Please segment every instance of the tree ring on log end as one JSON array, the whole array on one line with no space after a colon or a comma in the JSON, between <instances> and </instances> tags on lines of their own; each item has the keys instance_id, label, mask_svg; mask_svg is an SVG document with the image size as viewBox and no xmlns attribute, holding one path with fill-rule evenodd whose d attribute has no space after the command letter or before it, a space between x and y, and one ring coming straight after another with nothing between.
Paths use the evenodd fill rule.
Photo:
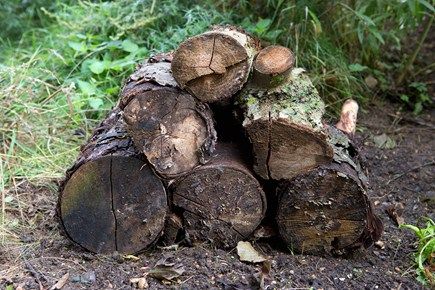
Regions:
<instances>
[{"instance_id":1,"label":"tree ring on log end","mask_svg":"<svg viewBox=\"0 0 435 290\"><path fill-rule=\"evenodd\" d=\"M110 253L115 251L131 254L143 250L153 243L159 236L163 229L167 208L167 202L166 193L162 183L144 162L134 157L112 156L105 156L83 164L75 171L67 182L61 194L60 201L60 215L64 229L69 237L75 242L89 251L97 253Z\"/></svg>"},{"instance_id":2,"label":"tree ring on log end","mask_svg":"<svg viewBox=\"0 0 435 290\"><path fill-rule=\"evenodd\" d=\"M294 58L293 54L291 50L285 47L281 46L277 46L269 46L261 50L256 57L254 64L254 69L260 73L267 75L275 75L284 73L293 67L294 62Z\"/></svg>"},{"instance_id":3,"label":"tree ring on log end","mask_svg":"<svg viewBox=\"0 0 435 290\"><path fill-rule=\"evenodd\" d=\"M299 174L304 173L322 164L330 162L333 154L332 149L326 141L326 136L321 132L316 132L306 127L289 122L285 119L263 120L258 119L245 127L252 141L255 156L254 169L262 178L267 179L279 180L284 179L291 179Z\"/></svg>"},{"instance_id":4,"label":"tree ring on log end","mask_svg":"<svg viewBox=\"0 0 435 290\"><path fill-rule=\"evenodd\" d=\"M158 173L164 177L175 177L184 174L200 164L207 154L214 150L214 145L209 145L215 140L215 133L212 127L212 120L207 108L197 102L192 96L182 92L166 89L142 92L131 100L124 110L124 119L127 124L127 129L134 142L136 148L144 153L148 160Z\"/></svg>"},{"instance_id":5,"label":"tree ring on log end","mask_svg":"<svg viewBox=\"0 0 435 290\"><path fill-rule=\"evenodd\" d=\"M246 81L250 71L251 59L246 47L234 37L228 34L221 32L209 32L191 38L182 43L175 53L172 62L172 69L173 75L182 88L188 91L204 102L211 102L224 101L231 98L243 85ZM240 35L247 39L247 36L237 32L232 33L237 36Z\"/></svg>"},{"instance_id":6,"label":"tree ring on log end","mask_svg":"<svg viewBox=\"0 0 435 290\"><path fill-rule=\"evenodd\" d=\"M210 242L218 247L227 248L235 246L237 242L249 236L259 225L266 211L266 201L264 193L257 180L251 175L241 170L225 166L212 165L199 168L176 183L173 193L173 205L183 210L184 228L193 242Z\"/></svg>"},{"instance_id":7,"label":"tree ring on log end","mask_svg":"<svg viewBox=\"0 0 435 290\"><path fill-rule=\"evenodd\" d=\"M315 254L333 253L339 250L350 248L359 241L365 229L370 208L369 202L364 190L353 176L327 168L320 168L314 171L296 178L289 182L282 182L278 188L280 198L277 216L277 221L280 234L289 247L298 253Z\"/></svg>"}]
</instances>

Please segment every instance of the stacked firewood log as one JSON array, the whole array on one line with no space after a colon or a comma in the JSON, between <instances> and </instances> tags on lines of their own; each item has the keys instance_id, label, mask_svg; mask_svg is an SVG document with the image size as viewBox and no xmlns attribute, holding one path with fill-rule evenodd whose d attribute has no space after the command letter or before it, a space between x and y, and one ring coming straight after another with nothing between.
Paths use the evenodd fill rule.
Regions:
<instances>
[{"instance_id":1,"label":"stacked firewood log","mask_svg":"<svg viewBox=\"0 0 435 290\"><path fill-rule=\"evenodd\" d=\"M315 254L339 253L370 245L380 237L383 223L374 215L367 193L367 179L362 169L357 149L352 140L355 128L358 105L350 100L344 104L340 121L334 126L324 123L325 104L303 69L294 67L295 57L290 49L280 46L260 47L260 42L240 29L228 26L219 26L184 41L175 52L159 54L140 64L124 85L117 105L94 131L60 185L58 213L64 233L74 242L90 251L98 253L138 253L157 243L169 244L184 241L195 244L206 242L218 247L231 248L239 241L249 239L260 226L275 227L282 242L296 252Z\"/></svg>"}]
</instances>

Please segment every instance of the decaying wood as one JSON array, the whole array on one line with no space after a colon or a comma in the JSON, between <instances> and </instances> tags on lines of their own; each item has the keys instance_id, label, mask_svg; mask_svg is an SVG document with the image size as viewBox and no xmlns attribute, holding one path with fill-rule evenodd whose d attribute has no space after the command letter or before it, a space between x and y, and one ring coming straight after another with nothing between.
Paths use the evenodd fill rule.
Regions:
<instances>
[{"instance_id":1,"label":"decaying wood","mask_svg":"<svg viewBox=\"0 0 435 290\"><path fill-rule=\"evenodd\" d=\"M357 102L351 99L349 99L343 104L340 117L340 121L336 124L336 128L339 129L344 132L351 135L355 133L357 116L359 107Z\"/></svg>"},{"instance_id":2,"label":"decaying wood","mask_svg":"<svg viewBox=\"0 0 435 290\"><path fill-rule=\"evenodd\" d=\"M202 101L211 103L214 102L229 102L235 93L239 91L246 82L248 78L254 56L259 46L258 42L239 29L229 26L217 26L210 31L193 37L188 39L181 44L174 54L172 65L172 70L174 77L181 86Z\"/></svg>"},{"instance_id":3,"label":"decaying wood","mask_svg":"<svg viewBox=\"0 0 435 290\"><path fill-rule=\"evenodd\" d=\"M171 185L172 193L172 200L174 207L183 211L184 229L192 242L198 242L209 241L216 246L226 248L235 246L237 242L249 236L256 228L264 216L266 209L266 202L265 195L259 183L248 169L241 157L241 153L232 146L227 144L219 146L216 155L208 164L199 167L192 172L178 180Z\"/></svg>"},{"instance_id":4,"label":"decaying wood","mask_svg":"<svg viewBox=\"0 0 435 290\"><path fill-rule=\"evenodd\" d=\"M333 151L326 139L326 135L322 120L324 112L324 103L308 77L303 73L303 69L295 68L291 72L278 86L263 88L251 83L241 92L238 102L243 112L243 124L251 141L254 155L254 171L263 178L276 180L293 178L299 174L304 173L320 165L327 163L332 160Z\"/></svg>"},{"instance_id":5,"label":"decaying wood","mask_svg":"<svg viewBox=\"0 0 435 290\"><path fill-rule=\"evenodd\" d=\"M333 127L329 127L329 141L334 149L333 162L319 167L308 173L300 175L290 181L282 181L277 191L280 196L277 215L277 221L281 236L288 245L297 252L314 254L337 253L363 246L368 247L380 238L383 227L381 221L373 214L371 205L367 195L367 179L360 167L357 150L345 134Z\"/></svg>"},{"instance_id":6,"label":"decaying wood","mask_svg":"<svg viewBox=\"0 0 435 290\"><path fill-rule=\"evenodd\" d=\"M212 114L208 106L199 102L192 96L179 88L170 71L170 56L163 62L144 63L128 80L122 92L120 105L124 112L124 119L127 125L127 129L134 142L136 148L144 153L149 162L160 176L167 178L173 178L185 174L195 167L206 162L214 150L216 139L216 133L213 126Z\"/></svg>"},{"instance_id":7,"label":"decaying wood","mask_svg":"<svg viewBox=\"0 0 435 290\"><path fill-rule=\"evenodd\" d=\"M122 112L118 108L113 110L94 132L89 141L83 146L75 164L66 172L66 179L61 183L58 204L58 213L65 232L71 240L90 251L98 253L108 253L116 251L123 253L135 253L148 247L159 237L162 231L167 210L167 202L166 193L162 183L152 171L138 152L134 148L131 140L128 136L121 116Z\"/></svg>"}]
</instances>

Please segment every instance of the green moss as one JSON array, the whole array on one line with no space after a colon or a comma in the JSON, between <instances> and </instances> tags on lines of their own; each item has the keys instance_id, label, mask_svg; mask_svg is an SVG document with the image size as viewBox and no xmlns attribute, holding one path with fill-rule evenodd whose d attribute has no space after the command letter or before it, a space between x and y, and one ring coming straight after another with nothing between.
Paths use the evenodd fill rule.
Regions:
<instances>
[{"instance_id":1,"label":"green moss","mask_svg":"<svg viewBox=\"0 0 435 290\"><path fill-rule=\"evenodd\" d=\"M253 86L248 86L240 95L239 101L245 108L245 118L252 120L260 118L265 118L286 119L290 122L307 126L316 131L321 131L323 127L322 122L322 117L325 111L325 106L316 89L307 75L303 74L303 70L296 68L280 86L267 90Z\"/></svg>"}]
</instances>

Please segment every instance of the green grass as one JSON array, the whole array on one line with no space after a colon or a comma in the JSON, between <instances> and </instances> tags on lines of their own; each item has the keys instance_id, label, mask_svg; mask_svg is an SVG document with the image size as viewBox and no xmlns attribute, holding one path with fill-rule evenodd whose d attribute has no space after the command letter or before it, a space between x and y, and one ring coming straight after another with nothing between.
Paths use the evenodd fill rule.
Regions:
<instances>
[{"instance_id":1,"label":"green grass","mask_svg":"<svg viewBox=\"0 0 435 290\"><path fill-rule=\"evenodd\" d=\"M370 75L380 81L376 91L397 93L393 84L397 72L404 72L406 77L399 95L404 103L420 112L429 102L426 85L416 80L418 69L411 69L413 64L412 55L403 57L401 39L433 18L434 6L423 0L392 1L384 0L365 0L329 1L318 0L292 1L277 0L251 1L124 0L114 1L55 1L47 0L27 1L11 0L3 3L0 12L0 117L0 189L2 196L0 223L1 244L5 243L6 237L14 237L27 222L23 216L15 214L29 205L20 200L16 191L24 181L38 187L51 185L62 177L66 168L74 161L80 146L88 137L92 129L115 103L123 80L134 70L135 64L153 53L175 49L179 43L188 37L205 31L212 24L236 24L270 43L278 43L289 47L295 52L297 65L306 68L332 113L346 98L353 97L363 103L376 93L367 87L364 78ZM384 56L384 50L394 55L402 55L400 59ZM56 196L55 185L49 194Z\"/></svg>"}]
</instances>

